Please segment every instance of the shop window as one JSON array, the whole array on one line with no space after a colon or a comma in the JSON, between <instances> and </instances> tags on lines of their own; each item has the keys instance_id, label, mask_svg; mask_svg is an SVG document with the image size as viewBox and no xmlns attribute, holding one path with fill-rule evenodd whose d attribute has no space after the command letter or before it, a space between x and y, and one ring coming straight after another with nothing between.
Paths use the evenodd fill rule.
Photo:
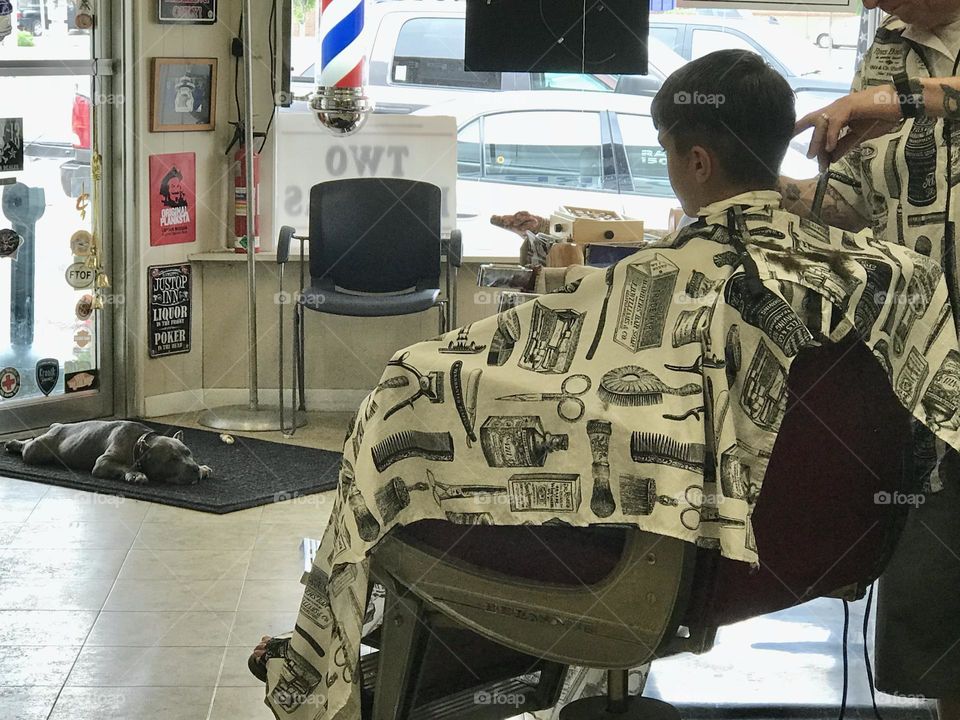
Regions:
<instances>
[{"instance_id":1,"label":"shop window","mask_svg":"<svg viewBox=\"0 0 960 720\"><path fill-rule=\"evenodd\" d=\"M617 79L613 76L601 76L585 74L557 73L536 73L531 75L531 89L571 90L594 91L608 92L614 89Z\"/></svg>"},{"instance_id":2,"label":"shop window","mask_svg":"<svg viewBox=\"0 0 960 720\"><path fill-rule=\"evenodd\" d=\"M632 185L632 191L643 195L672 197L674 194L669 182L666 153L659 143L657 131L650 117L643 115L618 114L617 118L621 133Z\"/></svg>"},{"instance_id":3,"label":"shop window","mask_svg":"<svg viewBox=\"0 0 960 720\"><path fill-rule=\"evenodd\" d=\"M602 189L601 130L599 113L582 113L562 111L550 112L531 111L490 115L484 119L484 173L487 178L508 182L567 188Z\"/></svg>"},{"instance_id":4,"label":"shop window","mask_svg":"<svg viewBox=\"0 0 960 720\"><path fill-rule=\"evenodd\" d=\"M480 122L476 120L468 124L458 133L457 148L458 176L462 178L477 178L481 176Z\"/></svg>"},{"instance_id":5,"label":"shop window","mask_svg":"<svg viewBox=\"0 0 960 720\"><path fill-rule=\"evenodd\" d=\"M759 48L737 33L720 30L694 29L692 37L692 59L697 59L718 50L729 49L742 49L757 52Z\"/></svg>"},{"instance_id":6,"label":"shop window","mask_svg":"<svg viewBox=\"0 0 960 720\"><path fill-rule=\"evenodd\" d=\"M668 48L675 51L680 50L680 37L679 32L676 28L659 26L650 26L650 36L661 43ZM651 54L652 56L655 48L651 48Z\"/></svg>"},{"instance_id":7,"label":"shop window","mask_svg":"<svg viewBox=\"0 0 960 720\"><path fill-rule=\"evenodd\" d=\"M391 75L392 83L402 85L422 85L496 90L501 88L501 74L494 72L469 72L464 69L464 21L458 18L418 18L406 22L401 29L397 41Z\"/></svg>"}]
</instances>

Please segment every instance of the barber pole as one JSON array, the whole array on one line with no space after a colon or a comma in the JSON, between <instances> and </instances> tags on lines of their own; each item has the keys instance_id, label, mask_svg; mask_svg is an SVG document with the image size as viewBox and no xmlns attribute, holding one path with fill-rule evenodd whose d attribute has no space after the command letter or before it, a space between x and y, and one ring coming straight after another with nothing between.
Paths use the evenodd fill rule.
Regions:
<instances>
[{"instance_id":1,"label":"barber pole","mask_svg":"<svg viewBox=\"0 0 960 720\"><path fill-rule=\"evenodd\" d=\"M321 71L320 84L324 87L358 88L363 86L363 74L365 59L361 43L364 21L364 0L323 0L320 20L322 37L321 44Z\"/></svg>"},{"instance_id":2,"label":"barber pole","mask_svg":"<svg viewBox=\"0 0 960 720\"><path fill-rule=\"evenodd\" d=\"M347 135L360 130L373 106L365 96L363 88L365 57L363 36L365 0L322 0L320 21L321 29L321 59L320 86L311 104L322 124L337 135Z\"/></svg>"}]
</instances>

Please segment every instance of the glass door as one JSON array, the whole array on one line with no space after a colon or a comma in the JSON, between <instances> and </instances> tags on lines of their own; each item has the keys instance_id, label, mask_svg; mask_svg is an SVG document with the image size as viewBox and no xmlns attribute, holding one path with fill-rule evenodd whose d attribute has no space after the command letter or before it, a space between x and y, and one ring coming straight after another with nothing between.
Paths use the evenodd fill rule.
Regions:
<instances>
[{"instance_id":1,"label":"glass door","mask_svg":"<svg viewBox=\"0 0 960 720\"><path fill-rule=\"evenodd\" d=\"M39 427L54 421L76 420L113 414L111 322L119 297L109 288L112 228L109 144L112 116L124 98L113 92L112 63L108 58L109 2L95 3L95 28L87 27L73 0L0 0L0 434Z\"/></svg>"}]
</instances>

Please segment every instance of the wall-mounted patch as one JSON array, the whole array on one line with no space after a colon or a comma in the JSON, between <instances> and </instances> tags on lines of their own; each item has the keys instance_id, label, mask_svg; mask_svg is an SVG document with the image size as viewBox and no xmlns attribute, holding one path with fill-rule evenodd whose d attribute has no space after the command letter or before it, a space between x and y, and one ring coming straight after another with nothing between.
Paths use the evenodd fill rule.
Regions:
<instances>
[{"instance_id":1,"label":"wall-mounted patch","mask_svg":"<svg viewBox=\"0 0 960 720\"><path fill-rule=\"evenodd\" d=\"M37 386L45 396L48 396L56 386L58 380L60 375L59 361L54 358L46 358L38 361L35 370Z\"/></svg>"},{"instance_id":2,"label":"wall-mounted patch","mask_svg":"<svg viewBox=\"0 0 960 720\"><path fill-rule=\"evenodd\" d=\"M79 230L72 235L70 241L70 246L72 254L77 257L86 257L90 256L92 251L94 242L92 234L85 230Z\"/></svg>"},{"instance_id":3,"label":"wall-mounted patch","mask_svg":"<svg viewBox=\"0 0 960 720\"><path fill-rule=\"evenodd\" d=\"M24 164L24 153L23 122L22 118L0 118L0 172L19 172L23 170Z\"/></svg>"},{"instance_id":4,"label":"wall-mounted patch","mask_svg":"<svg viewBox=\"0 0 960 720\"><path fill-rule=\"evenodd\" d=\"M0 258L10 258L16 261L17 252L23 241L22 237L17 233L10 229L0 229Z\"/></svg>"},{"instance_id":5,"label":"wall-mounted patch","mask_svg":"<svg viewBox=\"0 0 960 720\"><path fill-rule=\"evenodd\" d=\"M76 315L79 320L86 320L90 318L93 312L94 306L94 297L90 294L84 294L77 303L75 310Z\"/></svg>"},{"instance_id":6,"label":"wall-mounted patch","mask_svg":"<svg viewBox=\"0 0 960 720\"><path fill-rule=\"evenodd\" d=\"M89 287L93 284L96 274L95 269L86 266L85 263L75 262L69 266L65 272L65 278L67 283L72 287L76 289L81 289Z\"/></svg>"},{"instance_id":7,"label":"wall-mounted patch","mask_svg":"<svg viewBox=\"0 0 960 720\"><path fill-rule=\"evenodd\" d=\"M92 341L92 335L89 329L81 328L76 331L74 338L74 343L80 348L86 348Z\"/></svg>"},{"instance_id":8,"label":"wall-mounted patch","mask_svg":"<svg viewBox=\"0 0 960 720\"><path fill-rule=\"evenodd\" d=\"M9 399L16 395L19 391L21 386L21 380L20 375L16 368L12 367L5 367L0 372L0 398Z\"/></svg>"},{"instance_id":9,"label":"wall-mounted patch","mask_svg":"<svg viewBox=\"0 0 960 720\"><path fill-rule=\"evenodd\" d=\"M95 390L99 390L99 370L91 369L65 374L64 378L65 392L67 394L85 391Z\"/></svg>"}]
</instances>

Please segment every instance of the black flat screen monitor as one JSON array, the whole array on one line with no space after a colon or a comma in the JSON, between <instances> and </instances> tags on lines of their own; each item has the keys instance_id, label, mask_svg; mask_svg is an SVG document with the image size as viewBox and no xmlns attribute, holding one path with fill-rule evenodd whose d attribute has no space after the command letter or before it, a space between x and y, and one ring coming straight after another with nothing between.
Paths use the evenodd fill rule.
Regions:
<instances>
[{"instance_id":1,"label":"black flat screen monitor","mask_svg":"<svg viewBox=\"0 0 960 720\"><path fill-rule=\"evenodd\" d=\"M647 74L647 39L649 32L649 3L643 0L492 0L468 0L466 17L465 70L481 72L547 72L607 74Z\"/></svg>"}]
</instances>

